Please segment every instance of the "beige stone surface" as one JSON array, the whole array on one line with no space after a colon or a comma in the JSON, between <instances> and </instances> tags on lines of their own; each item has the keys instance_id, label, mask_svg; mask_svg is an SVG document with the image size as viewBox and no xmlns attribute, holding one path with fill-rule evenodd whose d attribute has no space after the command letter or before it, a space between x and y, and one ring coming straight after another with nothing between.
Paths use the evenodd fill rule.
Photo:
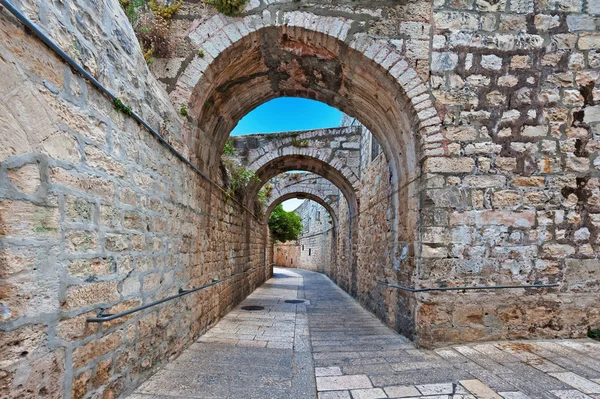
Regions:
<instances>
[{"instance_id":1,"label":"beige stone surface","mask_svg":"<svg viewBox=\"0 0 600 399\"><path fill-rule=\"evenodd\" d=\"M29 164L17 169L13 169L9 170L8 175L13 184L17 186L19 190L26 194L34 194L37 190L41 182L39 171L37 165Z\"/></svg>"},{"instance_id":2,"label":"beige stone surface","mask_svg":"<svg viewBox=\"0 0 600 399\"><path fill-rule=\"evenodd\" d=\"M65 3L25 0L16 5L61 47L218 184L227 184L218 162L227 137L239 119L263 102L282 95L310 98L330 104L355 117L372 131L382 149L378 155L362 127L359 142L333 142L310 136L309 147L287 145L285 151L258 143L255 155L282 162L261 176L299 168L324 173L344 190L336 199L337 227L329 233L310 238L315 257L299 250L298 259L312 257L310 267L324 272L388 325L429 347L474 340L584 337L588 327L599 324L596 261L599 251L599 78L598 1L444 1L307 3L252 1L243 16L228 19L205 4L185 3L171 24L172 54L156 62L151 75L125 13L115 2ZM49 338L33 342L24 357L8 348L9 367L0 371L2 382L16 396L63 396L62 388L73 386L73 396L119 396L197 338L266 279L273 256L264 224L192 169L62 61L4 10L0 15L0 253L2 284L0 295L0 329L15 340L38 329ZM93 333L78 324L103 305L119 311L235 274L220 285L123 320ZM378 280L410 287L558 283L560 288L410 294L377 284ZM289 349L289 335L268 340L230 338L248 350ZM470 376L404 383L341 367L345 375L367 375L378 386L444 384ZM575 396L566 382L545 375L540 387ZM104 352L88 346L122 330L123 341ZM551 348L577 363L587 347L557 346ZM535 391L515 373L520 390L509 390L478 379L500 392ZM547 358L538 365L522 365L545 373L557 366ZM568 370L586 379L598 377L578 370ZM184 118L178 111L183 103L190 113ZM242 202L254 211L251 197Z\"/></svg>"},{"instance_id":3,"label":"beige stone surface","mask_svg":"<svg viewBox=\"0 0 600 399\"><path fill-rule=\"evenodd\" d=\"M502 399L502 397L495 392L485 384L478 380L463 380L459 383L464 387L478 399Z\"/></svg>"},{"instance_id":4,"label":"beige stone surface","mask_svg":"<svg viewBox=\"0 0 600 399\"><path fill-rule=\"evenodd\" d=\"M346 375L344 376L316 377L317 384L317 388L319 391L336 390L341 390L348 389L352 390L360 388L371 388L372 385L369 379L366 375Z\"/></svg>"}]
</instances>

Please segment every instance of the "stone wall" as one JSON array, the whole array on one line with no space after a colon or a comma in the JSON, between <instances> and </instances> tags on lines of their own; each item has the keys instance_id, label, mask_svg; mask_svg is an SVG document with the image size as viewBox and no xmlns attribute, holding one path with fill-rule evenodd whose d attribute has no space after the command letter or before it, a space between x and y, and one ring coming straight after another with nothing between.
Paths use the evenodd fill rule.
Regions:
<instances>
[{"instance_id":1,"label":"stone wall","mask_svg":"<svg viewBox=\"0 0 600 399\"><path fill-rule=\"evenodd\" d=\"M226 201L222 191L182 162L131 118L115 110L112 102L68 67L0 7L0 235L0 397L44 398L118 397L130 391L159 366L178 353L271 275L266 265L266 228L234 201ZM176 115L165 94L147 72L143 58L118 2L96 2L97 9L71 4L58 8L46 2L20 4L24 12L66 48L73 42L81 63L146 118L186 155L190 155L184 136L194 129ZM207 289L113 321L100 324L85 322L103 308L107 314L124 311L233 274L238 276Z\"/></svg>"},{"instance_id":2,"label":"stone wall","mask_svg":"<svg viewBox=\"0 0 600 399\"><path fill-rule=\"evenodd\" d=\"M281 267L296 267L303 268L300 262L300 247L296 241L287 241L289 242L282 243L276 242L273 247L274 255L274 265Z\"/></svg>"},{"instance_id":3,"label":"stone wall","mask_svg":"<svg viewBox=\"0 0 600 399\"><path fill-rule=\"evenodd\" d=\"M598 220L598 104L600 100L598 54L600 38L597 33L600 9L597 1L542 1L524 0L513 2L435 2L431 30L432 59L430 85L443 117L450 158L430 159L425 164L426 189L422 204L422 261L417 272L419 285L507 284L560 283L560 289L505 291L420 295L416 319L418 336L423 342L462 341L524 337L582 337L588 328L600 324L599 313L591 303L598 300L597 284L599 276Z\"/></svg>"},{"instance_id":4,"label":"stone wall","mask_svg":"<svg viewBox=\"0 0 600 399\"><path fill-rule=\"evenodd\" d=\"M323 272L336 262L335 256L336 256L335 246L337 238L337 233L334 229L332 217L324 207L313 201L305 200L294 212L302 218L303 224L303 230L297 241L276 244L274 250L277 255L275 264L284 266L297 267L307 270Z\"/></svg>"},{"instance_id":5,"label":"stone wall","mask_svg":"<svg viewBox=\"0 0 600 399\"><path fill-rule=\"evenodd\" d=\"M100 81L119 96L207 174L216 178L222 149L233 126L246 113L264 101L283 95L313 98L337 107L366 125L379 142L386 159L375 160L352 184L352 212L341 198L337 264L324 271L386 322L426 346L473 340L584 336L588 327L599 327L600 171L599 0L429 1L383 2L342 0L337 2L251 1L241 18L226 18L200 3L186 2L171 26L176 40L173 56L154 64L161 85L149 75L140 49L117 1L55 3L29 0L15 4ZM102 306L123 309L242 269L263 264L266 257L264 227L234 203L226 201L218 189L194 173L95 90L76 75L2 10L1 25L0 179L2 256L4 261L2 293L2 385L26 396L80 396L127 391L155 366L177 351L269 274L228 283L95 331L82 320ZM372 284L380 278L392 283L421 287L510 284L559 283L559 288L407 294ZM272 173L299 164L297 155ZM190 111L186 121L176 112L183 103Z\"/></svg>"},{"instance_id":6,"label":"stone wall","mask_svg":"<svg viewBox=\"0 0 600 399\"><path fill-rule=\"evenodd\" d=\"M268 216L275 207L284 201L291 198L305 198L316 202L327 209L327 212L331 214L333 224L337 224L338 214L338 204L340 193L339 189L328 180L316 174L308 172L290 172L283 173L268 181L266 186L268 195L265 206L266 210L265 214Z\"/></svg>"}]
</instances>

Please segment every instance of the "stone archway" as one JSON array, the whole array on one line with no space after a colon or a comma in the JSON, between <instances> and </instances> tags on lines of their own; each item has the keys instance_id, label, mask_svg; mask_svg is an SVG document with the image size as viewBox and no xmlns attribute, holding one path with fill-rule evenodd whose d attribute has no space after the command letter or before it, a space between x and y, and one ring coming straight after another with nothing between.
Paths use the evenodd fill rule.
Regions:
<instances>
[{"instance_id":1,"label":"stone archway","mask_svg":"<svg viewBox=\"0 0 600 399\"><path fill-rule=\"evenodd\" d=\"M238 153L237 159L251 170L256 171L275 158L286 155L294 155L315 157L340 171L355 187L358 183L360 155L360 140L361 136L360 127L356 126L267 134L257 134L231 137L232 141Z\"/></svg>"},{"instance_id":2,"label":"stone archway","mask_svg":"<svg viewBox=\"0 0 600 399\"><path fill-rule=\"evenodd\" d=\"M347 215L345 227L339 229L339 237L343 243L339 248L341 256L348 261L348 274L336 280L343 288L355 295L358 291L358 273L357 248L359 220L358 215L359 202L357 193L358 187L352 184L339 170L317 158L303 155L284 155L268 162L256 171L259 181L250 185L247 189L247 200L249 206L262 187L274 177L285 172L294 171L309 171L327 180L341 192L347 206Z\"/></svg>"},{"instance_id":3,"label":"stone archway","mask_svg":"<svg viewBox=\"0 0 600 399\"><path fill-rule=\"evenodd\" d=\"M327 206L323 205L329 211L337 221L338 213L339 189L328 180L318 175L312 173L294 174L283 174L269 180L268 184L272 185L271 194L267 201L267 215L269 214L269 210L278 204L273 205L275 202L280 203L279 199L283 197L290 198L295 194L302 195L306 194L319 199L327 204Z\"/></svg>"},{"instance_id":4,"label":"stone archway","mask_svg":"<svg viewBox=\"0 0 600 399\"><path fill-rule=\"evenodd\" d=\"M393 207L391 229L396 249L392 262L397 265L402 261L404 269L415 267L413 259L419 248L415 243L419 241L419 222L421 162L428 156L443 156L449 154L440 127L441 122L425 83L393 43L364 34L355 34L350 29L352 21L342 17L326 17L300 11L282 12L275 18L269 13L233 19L215 16L189 32L189 38L205 57L195 56L176 73L170 96L174 104L187 104L190 117L195 120L202 131L196 141L209 170L216 168L223 147L231 130L242 117L259 105L275 97L290 96L310 98L329 104L358 119L373 133L390 163Z\"/></svg>"},{"instance_id":5,"label":"stone archway","mask_svg":"<svg viewBox=\"0 0 600 399\"><path fill-rule=\"evenodd\" d=\"M269 204L266 212L265 213L265 221L267 221L274 208L278 205L285 201L289 199L295 198L304 199L308 199L315 202L324 207L331 216L333 223L334 230L337 230L338 226L338 218L337 213L329 203L320 196L318 192L313 192L300 190L296 191L291 190L291 191L285 194L281 195L276 198Z\"/></svg>"},{"instance_id":6,"label":"stone archway","mask_svg":"<svg viewBox=\"0 0 600 399\"><path fill-rule=\"evenodd\" d=\"M272 178L282 173L295 170L311 172L327 180L333 185L339 189L348 203L349 214L351 219L358 211L358 200L356 183L354 184L340 171L333 166L316 157L296 154L291 154L278 157L267 162L255 171L256 175L260 181L250 185L248 188L248 200L251 202L263 186Z\"/></svg>"},{"instance_id":7,"label":"stone archway","mask_svg":"<svg viewBox=\"0 0 600 399\"><path fill-rule=\"evenodd\" d=\"M322 192L308 188L300 184L296 187L290 187L284 195L280 193L274 196L267 209L265 219L267 222L274 208L288 199L296 198L308 200L320 205L330 218L327 223L326 228L305 236L305 227L303 224L303 230L296 243L296 251L299 255L298 259L297 267L310 270L317 270L323 273L330 275L339 267L339 262L341 262L346 258L344 252L338 253L338 247L344 247L344 237L340 237L339 220L337 207L335 203L331 203L331 199L324 196ZM308 239L313 245L318 242L320 257L321 262L310 261L310 250L308 250L308 257L305 256L304 245L303 240ZM273 258L280 247L273 245ZM321 218L319 215L319 219L314 222L321 224ZM289 244L285 244L284 247L289 247ZM307 204L303 203L299 208ZM307 221L303 217L303 223ZM342 241L337 241L342 238Z\"/></svg>"},{"instance_id":8,"label":"stone archway","mask_svg":"<svg viewBox=\"0 0 600 399\"><path fill-rule=\"evenodd\" d=\"M356 33L350 29L353 22L344 17L327 17L301 11L279 11L276 17L269 12L238 18L212 17L200 25L191 27L187 36L194 50L205 56L193 54L181 66L169 84L171 101L178 107L182 103L188 108L188 116L199 128L193 142L208 173L216 173L222 150L232 129L243 116L266 101L283 96L302 97L324 102L359 120L375 137L389 163L390 209L378 218L388 226L384 233L388 246L385 263L379 266L379 277L409 284L418 267L421 251L421 211L425 189L421 177L423 169L435 173L438 165L450 162L448 158L426 159L430 157L444 157L450 154L438 114L429 91L422 78L391 40L376 38L364 33ZM409 335L413 333L412 322L401 324L389 319L390 324ZM376 280L372 279L370 285L360 288L368 298ZM410 305L402 307L406 312L405 319L412 320ZM354 294L356 289L347 284L347 290ZM313 154L296 154L297 158ZM356 265L351 274L356 277Z\"/></svg>"}]
</instances>

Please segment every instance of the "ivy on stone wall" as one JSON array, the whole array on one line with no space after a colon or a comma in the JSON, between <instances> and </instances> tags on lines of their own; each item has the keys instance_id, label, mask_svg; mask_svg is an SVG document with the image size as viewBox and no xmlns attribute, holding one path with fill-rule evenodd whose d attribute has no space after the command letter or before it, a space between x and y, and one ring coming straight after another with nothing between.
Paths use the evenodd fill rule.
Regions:
<instances>
[{"instance_id":1,"label":"ivy on stone wall","mask_svg":"<svg viewBox=\"0 0 600 399\"><path fill-rule=\"evenodd\" d=\"M123 103L119 98L115 98L113 102L114 106L116 110L125 113L123 114L131 115L132 111L131 107Z\"/></svg>"},{"instance_id":2,"label":"ivy on stone wall","mask_svg":"<svg viewBox=\"0 0 600 399\"><path fill-rule=\"evenodd\" d=\"M295 147L300 148L304 148L308 147L309 143L309 141L305 139L306 140L302 140L292 139L291 144Z\"/></svg>"}]
</instances>

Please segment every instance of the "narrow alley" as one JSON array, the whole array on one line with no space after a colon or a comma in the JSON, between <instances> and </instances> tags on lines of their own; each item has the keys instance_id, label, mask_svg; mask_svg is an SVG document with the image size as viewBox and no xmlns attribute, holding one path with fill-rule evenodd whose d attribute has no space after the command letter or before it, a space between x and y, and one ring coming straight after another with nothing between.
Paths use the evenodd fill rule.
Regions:
<instances>
[{"instance_id":1,"label":"narrow alley","mask_svg":"<svg viewBox=\"0 0 600 399\"><path fill-rule=\"evenodd\" d=\"M573 399L600 399L600 343L589 339L515 342L488 342L430 350L418 349L409 341L386 326L322 274L300 270L276 268L273 278L252 294L175 360L169 363L139 387L130 399L203 398L312 398L331 399L424 398L436 399L457 398L505 399L548 398Z\"/></svg>"}]
</instances>

